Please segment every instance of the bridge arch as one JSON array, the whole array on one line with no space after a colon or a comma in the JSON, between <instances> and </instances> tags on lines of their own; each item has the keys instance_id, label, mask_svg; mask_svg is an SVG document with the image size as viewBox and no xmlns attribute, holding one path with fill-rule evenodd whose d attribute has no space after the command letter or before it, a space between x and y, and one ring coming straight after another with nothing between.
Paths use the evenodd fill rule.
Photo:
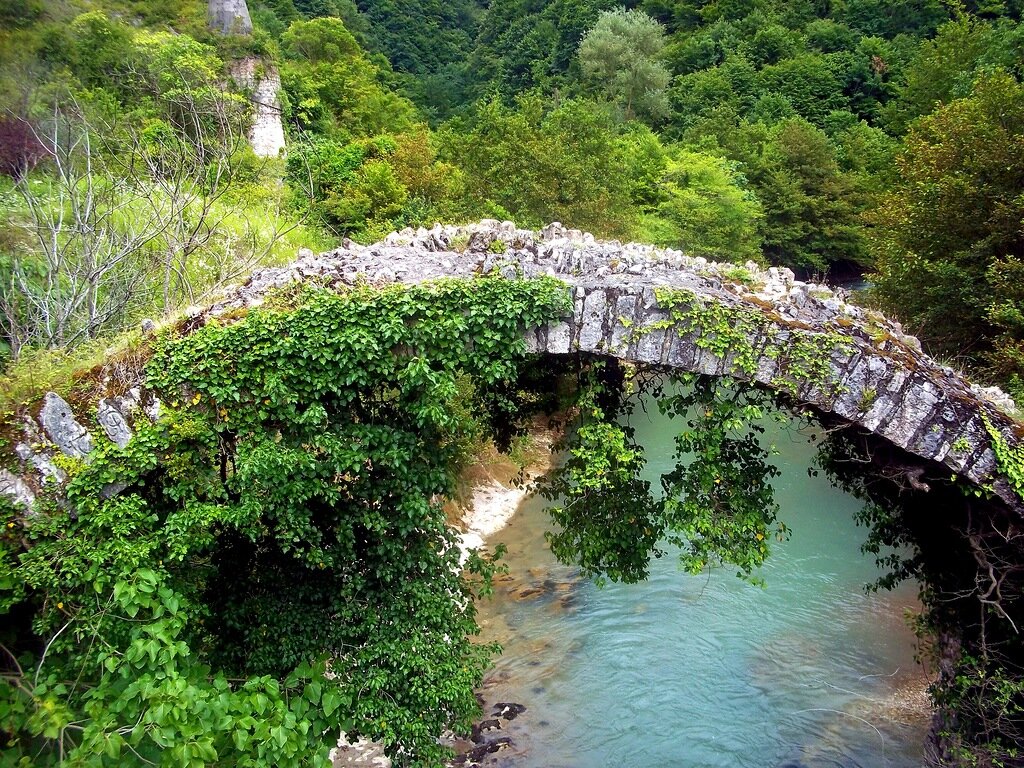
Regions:
<instances>
[{"instance_id":1,"label":"bridge arch","mask_svg":"<svg viewBox=\"0 0 1024 768\"><path fill-rule=\"evenodd\" d=\"M346 241L340 249L318 256L306 252L293 265L258 273L244 287L209 310L216 314L259 301L269 288L307 279L350 284L363 279L379 284L498 273L508 277L551 275L567 283L572 293L572 313L559 323L524 332L530 350L558 355L584 351L679 370L755 382L827 416L858 427L925 461L938 462L969 483L990 487L1006 504L1024 513L1024 502L999 469L992 435L1010 450L1020 446L1024 428L1014 417L1015 405L1001 390L974 385L959 372L925 355L918 340L880 313L850 304L842 291L796 280L791 270L715 263L647 245L596 240L592 235L553 223L539 232L517 229L511 222L483 221L463 227L443 226L392 233L381 243L365 247Z\"/></svg>"},{"instance_id":2,"label":"bridge arch","mask_svg":"<svg viewBox=\"0 0 1024 768\"><path fill-rule=\"evenodd\" d=\"M561 322L523 331L530 351L559 355L587 352L678 370L753 382L783 394L796 403L862 429L923 460L937 462L970 483L991 488L1010 508L1024 514L1024 502L1000 470L994 442L1009 450L1020 447L1024 428L1013 416L1013 402L997 389L975 386L960 373L924 354L918 341L881 314L846 302L843 292L796 280L791 270L712 263L672 249L603 240L553 223L540 232L518 229L511 222L484 221L464 227L446 226L392 233L381 243L365 247L346 240L339 249L318 255L304 249L293 264L260 271L221 300L194 313L194 323L261 304L268 291L298 282L313 282L339 288L364 282L381 285L496 273L508 277L554 276L569 285L573 309ZM50 440L64 452L81 455L84 429L56 395L46 397L39 421ZM127 441L137 403L105 400L99 403L100 426L113 441ZM31 489L6 470L0 478L0 491L24 499ZM45 456L32 461L40 472L48 471Z\"/></svg>"},{"instance_id":3,"label":"bridge arch","mask_svg":"<svg viewBox=\"0 0 1024 768\"><path fill-rule=\"evenodd\" d=\"M812 312L836 313L814 322L785 311L789 306L766 305L763 297L736 289L734 284L710 282L706 291L677 287L675 283L647 284L635 282L610 286L591 280L573 284L574 313L563 322L527 333L529 349L550 354L588 352L669 369L756 383L828 418L857 427L921 459L939 463L970 483L991 487L1004 502L1020 510L1021 500L1000 472L991 434L997 432L1007 446L1017 445L1019 427L992 397L1001 394L972 385L955 371L928 358L914 339L877 314L862 320L868 313L833 297L820 301L808 296Z\"/></svg>"}]
</instances>

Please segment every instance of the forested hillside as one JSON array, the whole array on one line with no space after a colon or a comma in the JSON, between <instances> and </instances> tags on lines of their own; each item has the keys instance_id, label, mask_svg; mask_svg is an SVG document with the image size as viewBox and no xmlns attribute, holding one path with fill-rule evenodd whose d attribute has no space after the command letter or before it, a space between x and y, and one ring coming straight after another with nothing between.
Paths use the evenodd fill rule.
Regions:
<instances>
[{"instance_id":1,"label":"forested hillside","mask_svg":"<svg viewBox=\"0 0 1024 768\"><path fill-rule=\"evenodd\" d=\"M403 226L495 216L533 227L554 219L601 235L650 241L719 260L767 262L818 275L874 274L875 298L943 354L976 366L983 376L1018 389L1023 323L1019 308L1022 96L1019 81L1024 41L1016 2L971 3L951 9L937 0L818 2L739 0L670 4L649 0L628 10L602 0L442 4L384 0L254 0L251 36L209 32L199 0L99 0L69 4L18 0L2 9L0 45L3 171L3 337L8 357L28 348L74 344L189 304L257 264L289 257L297 245L324 246L342 236L368 241ZM243 140L252 105L227 73L247 55L280 72L287 160L255 158ZM54 217L53 202L63 195L76 216L90 209L89 236ZM85 168L105 182L84 193L78 182Z\"/></svg>"},{"instance_id":2,"label":"forested hillside","mask_svg":"<svg viewBox=\"0 0 1024 768\"><path fill-rule=\"evenodd\" d=\"M16 420L25 401L97 362L115 337L121 359L145 359L155 352L134 330L142 320L179 316L261 265L289 261L299 248L326 249L346 238L368 243L403 228L492 217L535 228L553 220L605 237L650 242L714 260L782 266L827 280L868 280L862 299L897 317L939 358L1024 398L1024 0L736 0L620 3L604 0L248 0L252 25L211 30L205 0L6 0L0 7L0 354L7 371L0 387L0 427ZM353 425L395 418L411 433L434 418L446 452L412 468L401 465L402 445L368 448L375 436L332 443L294 411L306 382L278 391L251 369L257 425L295 423L295 455L309 450L338 464L316 490L335 503L330 479L372 470L380 449L410 474L409 506L448 492L481 412L506 399L501 337L460 384L424 397L416 380L407 382L412 403L392 408L394 371L374 371L369 385L381 396L364 413L346 399ZM210 712L229 719L276 707L275 731L235 747L249 755L273 738L281 760L300 764L308 735L297 736L278 677L307 692L327 671L298 661L323 638L303 637L284 661L265 638L287 608L264 594L259 642L238 631L227 645L193 626L191 642L222 666L185 665L178 670ZM471 689L487 655L462 644L434 664L441 672L408 700L361 712L368 731L414 765L437 764L437 733L472 716ZM179 455L193 483L167 473L168 515L184 503L198 528L215 507L240 516L245 536L267 535L231 486L234 468L209 469L228 416L212 411L196 422L184 410L146 433L147 449ZM295 321L320 344L318 322L370 312L402 342L444 345L418 326L419 312L443 316L466 297L371 298L360 294L339 300L296 298ZM435 514L436 537L403 554L400 574L392 550L378 552L384 581L430 571L436 591L400 593L434 612L430 643L473 632L472 614L445 614L459 589ZM247 351L248 340L221 328L183 346L157 349L152 378L178 387L211 376L210 397L239 397L215 350ZM331 642L359 644L394 662L391 634L361 615L329 637ZM280 112L287 148L275 157L254 152L248 133L258 111ZM560 297L520 286L494 297L522 314L557 313ZM0 709L42 740L71 714ZM279 465L269 426L249 471L278 479L293 468ZM109 605L176 613L149 583L149 592L114 595ZM355 371L372 359L362 326L351 348L330 350ZM340 599L330 571L311 591L327 622ZM239 536L224 548L219 568L263 560ZM83 572L40 575L88 585L92 541L74 562ZM281 329L254 315L246 325L269 345ZM95 473L126 458L102 458L87 490L96 499L108 489ZM227 596L210 610L229 624L242 614ZM448 707L426 726L409 715L412 707L431 708ZM144 487L150 468L140 449L132 478ZM204 764L206 741L176 764ZM372 589L346 582L345 588L372 605ZM95 747L116 749L98 719ZM46 621L59 622L64 601L46 604ZM394 666L381 686L396 685L410 670ZM232 689L225 674L264 675ZM340 708L317 689L309 707ZM110 509L110 526L142 509ZM325 567L314 546L301 567ZM455 401L477 410L438 416ZM193 712L182 720L200 734L203 719ZM368 504L388 494L375 485L365 491ZM29 598L20 592L0 609L14 610ZM1014 757L996 738L993 760ZM183 529L181 547L205 547ZM1001 690L1019 698L1019 674ZM243 659L254 642L264 656ZM354 657L361 670L380 660ZM334 727L314 717L305 728ZM215 749L231 749L226 730Z\"/></svg>"}]
</instances>

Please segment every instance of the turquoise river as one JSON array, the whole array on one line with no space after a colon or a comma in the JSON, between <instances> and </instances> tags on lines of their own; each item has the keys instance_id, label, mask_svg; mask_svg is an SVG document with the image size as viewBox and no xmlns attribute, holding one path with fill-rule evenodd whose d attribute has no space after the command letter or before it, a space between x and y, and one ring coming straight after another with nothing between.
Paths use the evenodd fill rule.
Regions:
<instances>
[{"instance_id":1,"label":"turquoise river","mask_svg":"<svg viewBox=\"0 0 1024 768\"><path fill-rule=\"evenodd\" d=\"M859 552L866 532L853 521L860 502L808 472L815 452L808 430L772 426L766 439L779 448L776 495L793 537L775 548L761 574L768 585L763 589L738 580L728 568L697 577L681 573L671 554L654 561L649 581L635 585L581 583L573 569L557 564L544 545L544 500L528 498L511 523L491 540L508 544L510 572L493 599L480 605L485 640L499 640L506 649L485 681L483 693L490 711L495 702L519 702L528 708L498 734L512 737L513 746L489 757L486 764L526 768L826 768L909 768L921 765L922 747L930 716L926 696L928 672L915 662L915 644L905 616L917 609L916 586L908 583L892 593L867 594L864 587L879 575L872 557ZM646 447L652 481L669 468L675 424L653 408L632 417L639 441Z\"/></svg>"}]
</instances>

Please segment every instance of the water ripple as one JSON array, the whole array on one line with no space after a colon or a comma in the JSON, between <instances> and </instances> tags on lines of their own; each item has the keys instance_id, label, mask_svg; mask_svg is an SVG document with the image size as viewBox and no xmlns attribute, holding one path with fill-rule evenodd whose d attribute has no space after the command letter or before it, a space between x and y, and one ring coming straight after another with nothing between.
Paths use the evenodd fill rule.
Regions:
<instances>
[{"instance_id":1,"label":"water ripple","mask_svg":"<svg viewBox=\"0 0 1024 768\"><path fill-rule=\"evenodd\" d=\"M542 541L543 519L538 501L529 502L501 538L510 539L512 579L481 612L490 633L506 642L506 651L487 680L487 696L526 704L529 710L514 722L515 750L496 763L516 768L645 768L664 766L706 768L918 768L927 718L918 697L901 690L920 691L924 681L913 660L913 639L902 618L903 610L916 604L912 585L894 595L865 595L863 585L878 576L873 562L858 551L865 534L851 521L858 502L804 472L811 449L786 445L788 465L779 484L779 498L793 540L777 546L762 575L769 584L765 590L737 580L728 570L697 578L680 573L671 555L655 561L647 584L597 586L576 582L573 570L554 564ZM653 424L637 431L649 447L662 438L663 425ZM526 598L516 588L541 585Z\"/></svg>"}]
</instances>

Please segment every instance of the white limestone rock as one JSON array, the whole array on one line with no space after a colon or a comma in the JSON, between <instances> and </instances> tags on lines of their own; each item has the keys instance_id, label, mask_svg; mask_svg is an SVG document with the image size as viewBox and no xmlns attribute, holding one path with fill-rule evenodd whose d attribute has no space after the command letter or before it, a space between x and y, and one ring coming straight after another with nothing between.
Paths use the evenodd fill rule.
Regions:
<instances>
[{"instance_id":1,"label":"white limestone rock","mask_svg":"<svg viewBox=\"0 0 1024 768\"><path fill-rule=\"evenodd\" d=\"M16 453L23 462L35 469L40 482L44 484L52 482L59 484L63 482L66 474L54 464L50 456L44 453L34 451L28 443L18 443L15 448Z\"/></svg>"},{"instance_id":2,"label":"white limestone rock","mask_svg":"<svg viewBox=\"0 0 1024 768\"><path fill-rule=\"evenodd\" d=\"M17 505L30 509L35 501L35 494L24 480L6 469L0 469L0 494L7 496Z\"/></svg>"},{"instance_id":3,"label":"white limestone rock","mask_svg":"<svg viewBox=\"0 0 1024 768\"><path fill-rule=\"evenodd\" d=\"M76 421L70 405L62 398L54 392L48 392L45 396L39 419L41 425L48 438L66 455L76 458L84 458L93 450L92 439L87 429Z\"/></svg>"},{"instance_id":4,"label":"white limestone rock","mask_svg":"<svg viewBox=\"0 0 1024 768\"><path fill-rule=\"evenodd\" d=\"M125 448L134 435L125 417L112 401L105 398L99 401L97 415L98 421L109 439L121 448Z\"/></svg>"},{"instance_id":5,"label":"white limestone rock","mask_svg":"<svg viewBox=\"0 0 1024 768\"><path fill-rule=\"evenodd\" d=\"M208 0L208 22L211 29L225 35L233 34L240 35L251 35L253 27L246 0Z\"/></svg>"}]
</instances>

